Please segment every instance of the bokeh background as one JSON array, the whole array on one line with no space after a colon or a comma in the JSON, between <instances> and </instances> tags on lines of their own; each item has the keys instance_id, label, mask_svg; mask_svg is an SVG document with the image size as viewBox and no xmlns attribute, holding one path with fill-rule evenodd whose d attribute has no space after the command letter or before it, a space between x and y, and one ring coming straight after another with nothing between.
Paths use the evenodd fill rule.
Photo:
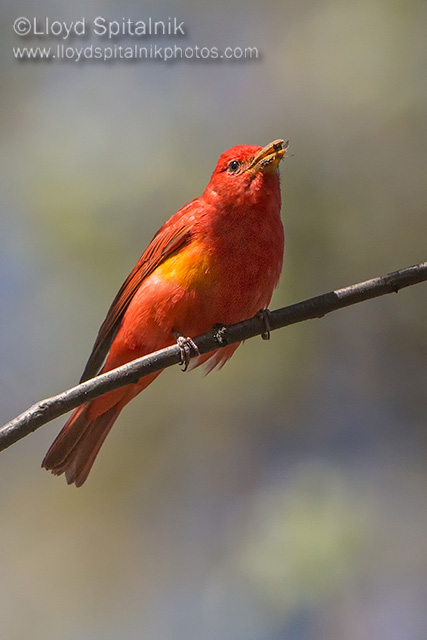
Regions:
<instances>
[{"instance_id":1,"label":"bokeh background","mask_svg":"<svg viewBox=\"0 0 427 640\"><path fill-rule=\"evenodd\" d=\"M276 138L290 139L292 155L282 165L283 207L287 244L283 278L271 306L278 307L427 259L427 81L427 5L424 0L289 0L192 2L65 2L5 0L0 6L0 296L0 415L2 424L36 401L70 387L78 380L105 312L117 290L158 227L178 208L203 191L219 153L237 143L264 144ZM417 287L274 333L269 344L257 339L247 342L220 373L169 371L126 409L104 446L87 484L79 491L40 469L41 458L65 420L54 421L0 455L0 634L9 640L37 639L276 640L424 640L427 636L427 565L426 380L427 334L426 284ZM180 39L152 39L148 44L258 47L258 61L17 62L12 46L56 45L55 38L18 38L11 27L17 16L56 20L94 19L97 15L110 19L166 19L172 15L185 22L187 34Z\"/></svg>"}]
</instances>

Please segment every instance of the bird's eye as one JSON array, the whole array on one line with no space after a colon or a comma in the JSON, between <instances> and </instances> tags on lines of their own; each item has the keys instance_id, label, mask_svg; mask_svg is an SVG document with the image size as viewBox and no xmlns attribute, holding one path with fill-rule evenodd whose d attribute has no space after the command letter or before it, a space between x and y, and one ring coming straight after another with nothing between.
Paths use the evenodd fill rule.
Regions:
<instances>
[{"instance_id":1,"label":"bird's eye","mask_svg":"<svg viewBox=\"0 0 427 640\"><path fill-rule=\"evenodd\" d=\"M227 168L229 173L235 173L237 172L241 165L241 163L237 160L232 160L228 165L228 167Z\"/></svg>"}]
</instances>

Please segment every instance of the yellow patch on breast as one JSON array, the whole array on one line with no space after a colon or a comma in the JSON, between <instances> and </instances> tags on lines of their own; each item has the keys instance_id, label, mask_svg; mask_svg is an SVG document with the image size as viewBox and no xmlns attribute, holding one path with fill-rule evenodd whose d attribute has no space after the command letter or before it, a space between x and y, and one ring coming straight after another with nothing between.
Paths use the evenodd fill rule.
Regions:
<instances>
[{"instance_id":1,"label":"yellow patch on breast","mask_svg":"<svg viewBox=\"0 0 427 640\"><path fill-rule=\"evenodd\" d=\"M199 289L209 285L212 281L213 277L213 263L212 258L207 251L203 252L199 246L191 245L174 253L158 266L155 272L159 277L167 281L172 281L184 289Z\"/></svg>"}]
</instances>

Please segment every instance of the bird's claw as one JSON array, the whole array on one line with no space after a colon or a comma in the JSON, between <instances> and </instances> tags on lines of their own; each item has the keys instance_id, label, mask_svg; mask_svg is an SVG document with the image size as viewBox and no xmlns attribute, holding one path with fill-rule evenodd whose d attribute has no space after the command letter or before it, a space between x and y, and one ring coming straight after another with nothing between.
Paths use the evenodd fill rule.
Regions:
<instances>
[{"instance_id":1,"label":"bird's claw","mask_svg":"<svg viewBox=\"0 0 427 640\"><path fill-rule=\"evenodd\" d=\"M265 308L259 311L255 316L259 317L263 324L264 330L264 331L261 335L262 339L265 340L269 340L270 338L271 327L270 324L271 311L269 309Z\"/></svg>"},{"instance_id":2,"label":"bird's claw","mask_svg":"<svg viewBox=\"0 0 427 640\"><path fill-rule=\"evenodd\" d=\"M177 344L180 350L180 360L181 370L186 371L190 362L192 349L195 355L200 355L199 349L195 343L190 337L186 337L179 335L176 338Z\"/></svg>"}]
</instances>

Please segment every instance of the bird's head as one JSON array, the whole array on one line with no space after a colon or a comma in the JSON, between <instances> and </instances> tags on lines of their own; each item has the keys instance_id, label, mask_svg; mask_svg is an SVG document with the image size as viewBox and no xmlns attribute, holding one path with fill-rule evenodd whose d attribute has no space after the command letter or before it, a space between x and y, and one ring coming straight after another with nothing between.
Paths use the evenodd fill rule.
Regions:
<instances>
[{"instance_id":1,"label":"bird's head","mask_svg":"<svg viewBox=\"0 0 427 640\"><path fill-rule=\"evenodd\" d=\"M241 145L235 146L223 153L219 159L204 194L206 198L215 200L219 197L225 204L253 204L267 194L280 189L279 182L278 167L288 148L289 143L279 139L274 141L263 147L252 145Z\"/></svg>"}]
</instances>

